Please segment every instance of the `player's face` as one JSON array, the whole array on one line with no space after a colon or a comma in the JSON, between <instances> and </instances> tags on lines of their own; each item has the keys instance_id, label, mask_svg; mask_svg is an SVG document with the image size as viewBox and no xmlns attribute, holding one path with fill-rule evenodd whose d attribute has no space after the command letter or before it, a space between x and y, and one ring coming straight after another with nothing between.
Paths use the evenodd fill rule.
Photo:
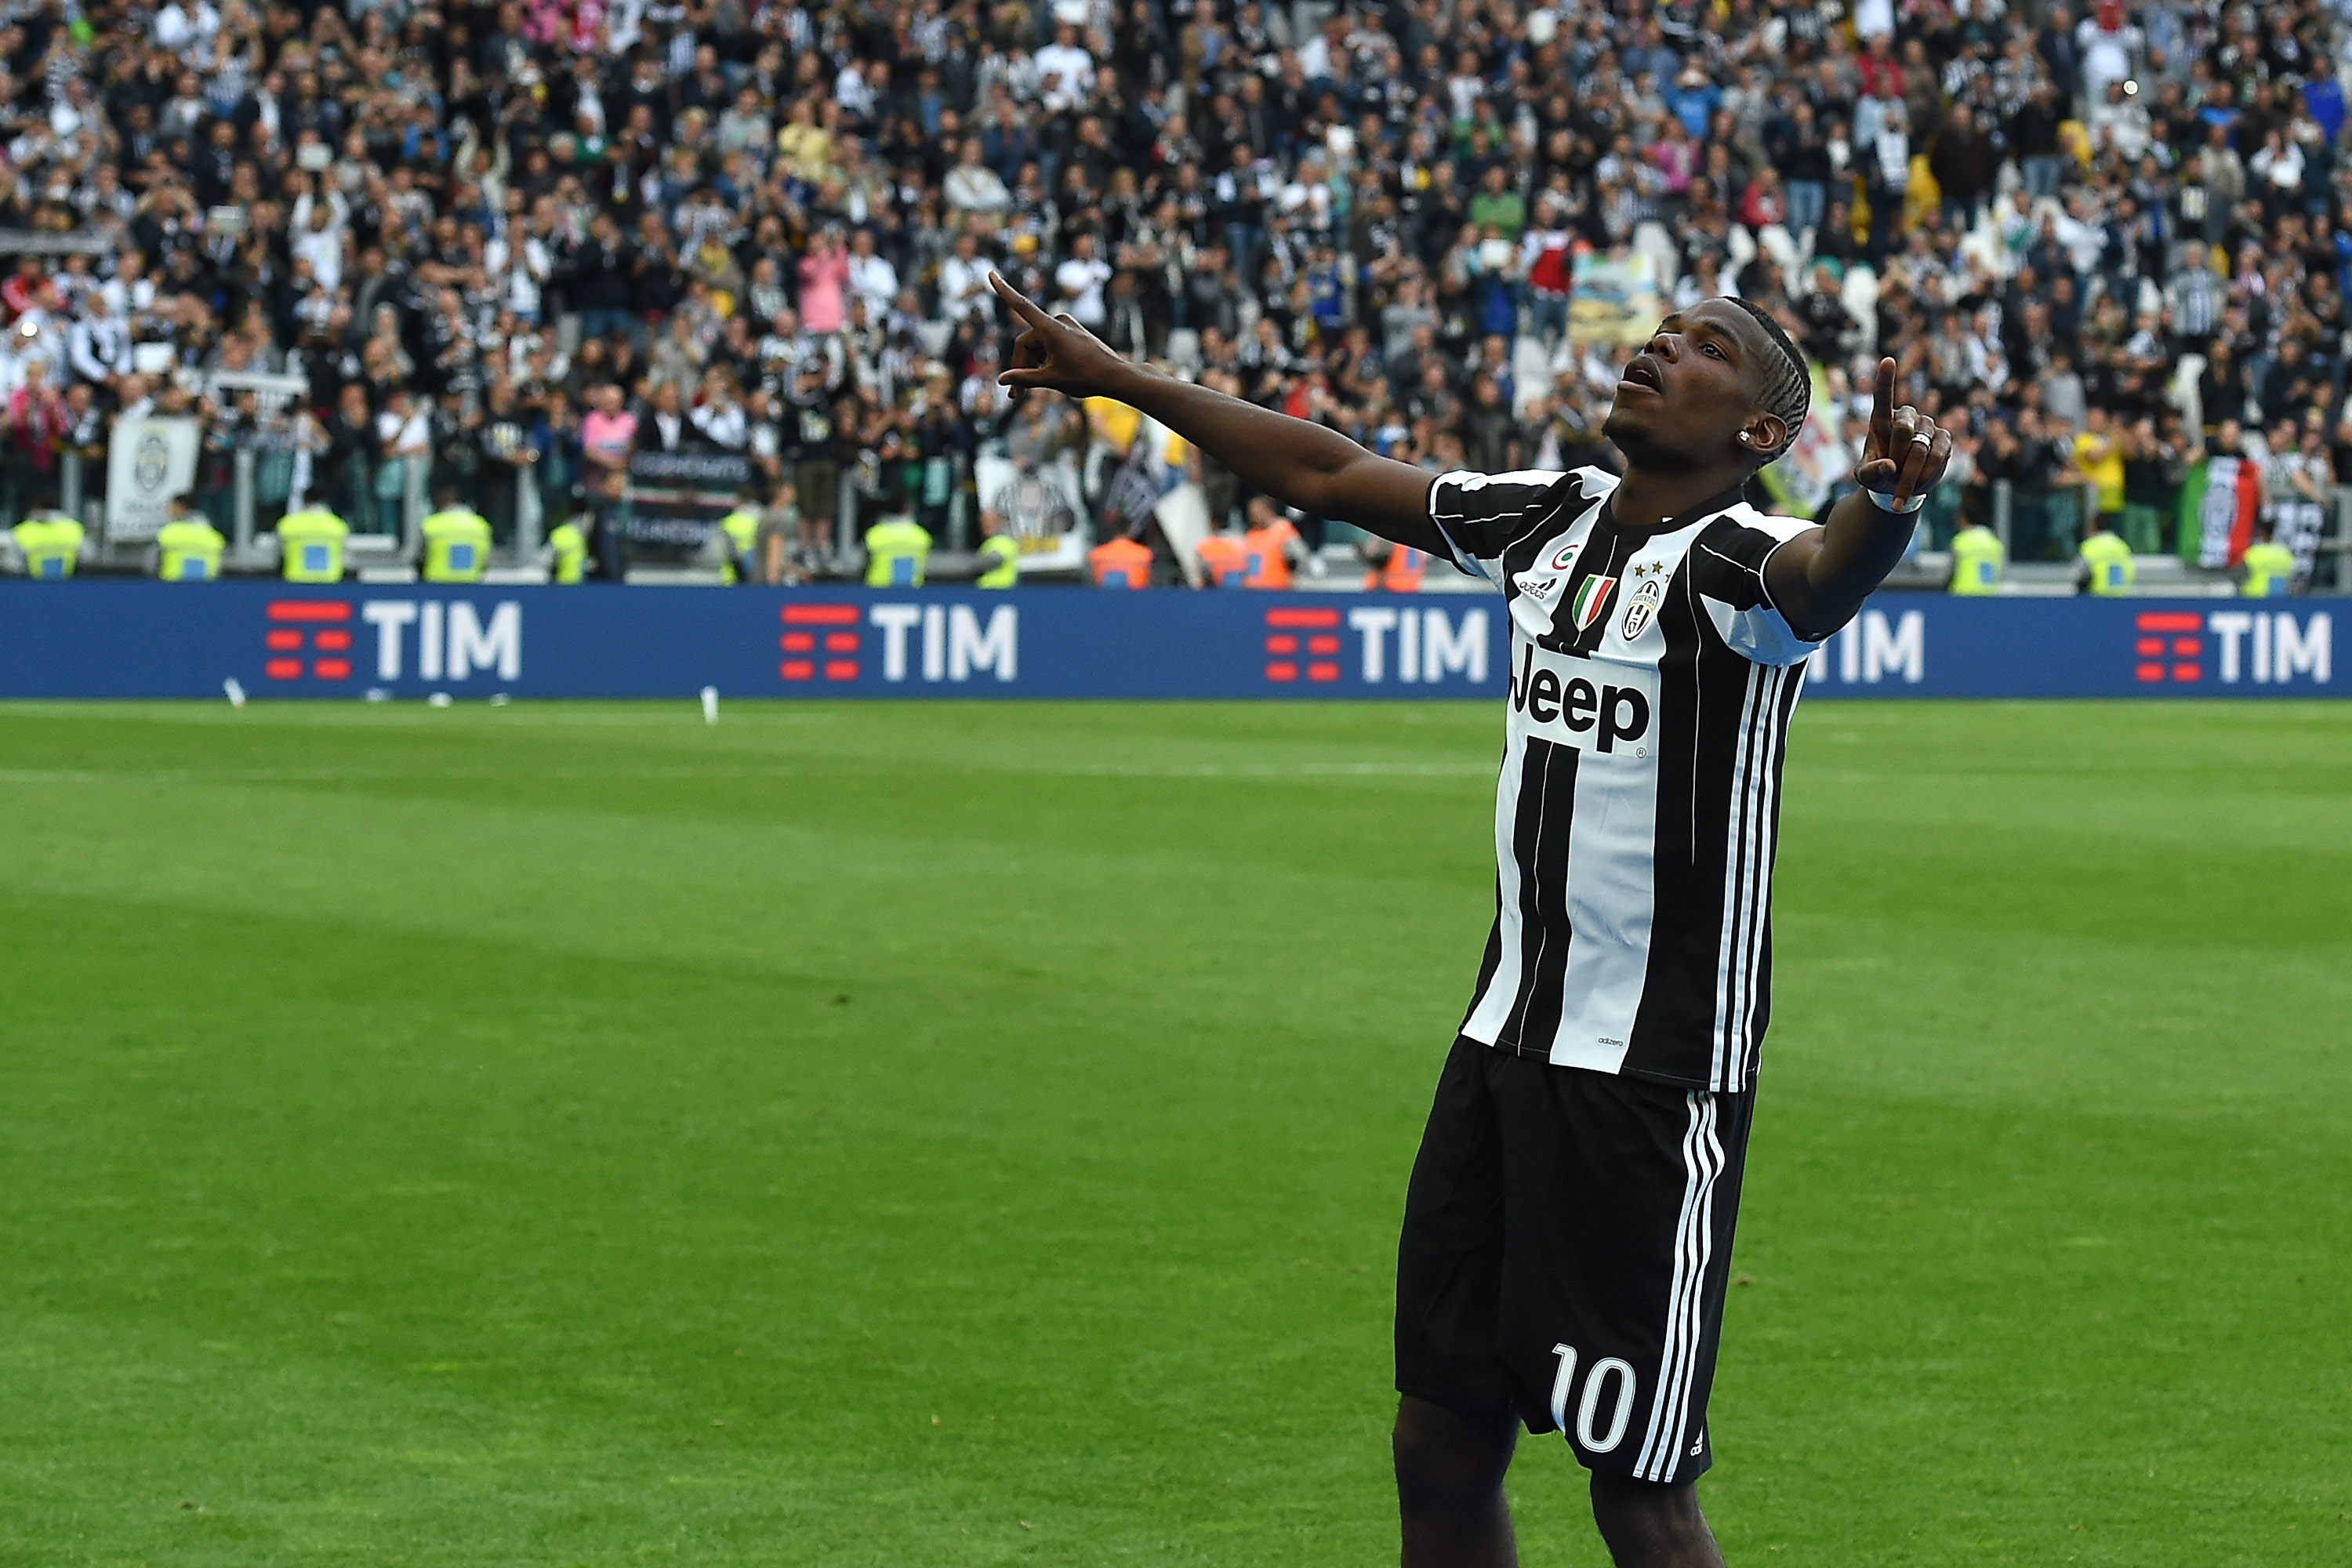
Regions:
<instances>
[{"instance_id":1,"label":"player's face","mask_svg":"<svg viewBox=\"0 0 2352 1568\"><path fill-rule=\"evenodd\" d=\"M1705 466L1759 448L1738 439L1744 429L1761 442L1754 392L1767 362L1761 357L1779 351L1739 307L1711 300L1666 317L1624 370L1602 430L1636 468L1669 469Z\"/></svg>"}]
</instances>

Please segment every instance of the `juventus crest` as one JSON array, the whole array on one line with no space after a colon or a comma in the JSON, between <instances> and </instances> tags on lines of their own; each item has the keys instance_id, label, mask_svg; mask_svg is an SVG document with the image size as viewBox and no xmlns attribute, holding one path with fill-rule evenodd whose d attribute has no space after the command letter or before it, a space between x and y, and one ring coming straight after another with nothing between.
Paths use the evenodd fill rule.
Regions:
<instances>
[{"instance_id":1,"label":"juventus crest","mask_svg":"<svg viewBox=\"0 0 2352 1568\"><path fill-rule=\"evenodd\" d=\"M1654 616L1663 600L1668 572L1663 563L1642 562L1634 564L1631 573L1630 600L1620 629L1622 637L1628 642L1637 639Z\"/></svg>"}]
</instances>

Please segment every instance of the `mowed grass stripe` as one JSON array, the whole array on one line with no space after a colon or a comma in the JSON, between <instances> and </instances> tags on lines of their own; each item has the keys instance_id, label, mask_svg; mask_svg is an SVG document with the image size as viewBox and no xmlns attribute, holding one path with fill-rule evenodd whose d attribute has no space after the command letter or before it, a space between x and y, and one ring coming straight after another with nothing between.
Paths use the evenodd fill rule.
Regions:
<instances>
[{"instance_id":1,"label":"mowed grass stripe","mask_svg":"<svg viewBox=\"0 0 2352 1568\"><path fill-rule=\"evenodd\" d=\"M1082 705L992 710L728 706L715 729L682 709L0 709L1 795L44 814L0 870L0 924L11 936L0 1389L0 1559L102 1563L1288 1563L1388 1558L1386 1302L1402 1177L1486 916L1492 710ZM1710 1506L1739 1561L2189 1563L2330 1561L2347 1547L2347 1392L2334 1340L2352 1172L2337 1126L2347 918L2334 840L2282 857L2282 824L2347 793L2330 708L1822 707L1801 719L1787 797L1776 1015L1717 1407ZM1531 1438L1515 1484L1530 1564L1601 1562L1558 1445Z\"/></svg>"}]
</instances>

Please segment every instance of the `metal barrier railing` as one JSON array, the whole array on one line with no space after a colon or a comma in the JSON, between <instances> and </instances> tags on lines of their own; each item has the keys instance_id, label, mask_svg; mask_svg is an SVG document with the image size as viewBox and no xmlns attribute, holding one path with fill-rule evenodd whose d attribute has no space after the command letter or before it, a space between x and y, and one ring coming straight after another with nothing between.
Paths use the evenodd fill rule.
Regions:
<instances>
[{"instance_id":1,"label":"metal barrier railing","mask_svg":"<svg viewBox=\"0 0 2352 1568\"><path fill-rule=\"evenodd\" d=\"M298 445L275 429L254 440L242 434L231 449L202 451L193 495L225 536L233 570L265 565L276 521L296 502L294 481L303 470ZM421 547L421 520L429 513L434 466L430 458L412 457L372 464L358 458L331 471L312 466L299 496L303 504L323 505L344 518L352 531L356 554L381 563L415 561ZM459 488L462 500L501 521L496 560L503 565L535 565L545 548L551 497L541 494L540 468L528 464L484 472ZM53 477L58 506L87 525L94 545L118 567L132 563L148 546L142 538L120 538L112 529L106 488L110 475L107 450L60 449ZM0 464L0 505L12 494L20 513L37 491L31 482ZM378 499L374 483L388 463L401 464L394 495ZM0 531L18 519L0 516ZM558 474L559 493L570 487ZM383 541L371 552L368 541Z\"/></svg>"},{"instance_id":2,"label":"metal barrier railing","mask_svg":"<svg viewBox=\"0 0 2352 1568\"><path fill-rule=\"evenodd\" d=\"M2006 559L2015 562L2016 500L2013 482L2007 479L1996 479L1991 484L1990 524L2000 542ZM2063 488L2050 491L2045 500L2071 499L2075 510L2067 543L2079 545L2086 519L2101 514L2098 487L2095 484L2085 484L2070 490Z\"/></svg>"},{"instance_id":3,"label":"metal barrier railing","mask_svg":"<svg viewBox=\"0 0 2352 1568\"><path fill-rule=\"evenodd\" d=\"M2352 593L2352 483L2332 487L2326 510L2327 527L2319 542L2312 585L2315 591L2336 594ZM2015 499L2012 482L1997 479L1990 487L1990 525L2000 541L2006 557L2014 561ZM2089 507L2096 507L2096 488L2091 486L2082 503Z\"/></svg>"},{"instance_id":4,"label":"metal barrier railing","mask_svg":"<svg viewBox=\"0 0 2352 1568\"><path fill-rule=\"evenodd\" d=\"M2327 513L2332 531L2323 534L2319 546L2319 561L2315 569L2314 586L2337 594L2352 593L2352 484L2342 484L2333 487Z\"/></svg>"},{"instance_id":5,"label":"metal barrier railing","mask_svg":"<svg viewBox=\"0 0 2352 1568\"><path fill-rule=\"evenodd\" d=\"M236 558L250 560L257 535L272 528L285 495L264 506L261 464L276 455L241 445L232 456L231 542ZM2331 489L2313 586L2319 592L2352 593L2352 483ZM504 553L514 565L537 563L551 523L533 468L518 465L509 482L514 484L512 543ZM102 532L104 500L93 492L89 461L79 449L60 453L57 486L60 508ZM400 558L414 561L421 547L421 522L429 510L430 464L410 459L402 479L399 512ZM957 456L942 549L969 551L977 534L971 497L971 464ZM1990 487L1989 522L2009 559L2016 560L2017 503L2012 482L1997 479ZM856 547L858 513L856 486L841 486L837 537L844 549ZM312 490L308 498L342 512L352 507L352 498ZM353 516L354 532L373 532L374 517ZM2085 487L2077 503L2089 510L2097 506L2095 487Z\"/></svg>"}]
</instances>

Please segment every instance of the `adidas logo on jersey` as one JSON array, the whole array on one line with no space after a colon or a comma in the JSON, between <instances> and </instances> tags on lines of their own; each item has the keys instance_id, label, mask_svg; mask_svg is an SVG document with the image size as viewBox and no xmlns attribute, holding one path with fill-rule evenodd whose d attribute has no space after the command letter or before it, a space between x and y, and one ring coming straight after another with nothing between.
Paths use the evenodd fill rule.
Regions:
<instances>
[{"instance_id":1,"label":"adidas logo on jersey","mask_svg":"<svg viewBox=\"0 0 2352 1568\"><path fill-rule=\"evenodd\" d=\"M1561 591L1568 579L1564 574L1529 572L1515 574L1511 581L1516 592L1510 598L1507 610L1515 626L1529 639L1539 638L1551 633Z\"/></svg>"},{"instance_id":2,"label":"adidas logo on jersey","mask_svg":"<svg viewBox=\"0 0 2352 1568\"><path fill-rule=\"evenodd\" d=\"M1550 574L1518 574L1514 579L1514 584L1521 595L1539 602L1548 600L1559 592L1564 578Z\"/></svg>"},{"instance_id":3,"label":"adidas logo on jersey","mask_svg":"<svg viewBox=\"0 0 2352 1568\"><path fill-rule=\"evenodd\" d=\"M1628 750L1636 757L1647 757L1646 739L1654 711L1657 678L1655 670L1591 660L1543 649L1531 643L1525 645L1519 668L1512 672L1510 696L1511 721L1533 736L1590 752L1613 756Z\"/></svg>"},{"instance_id":4,"label":"adidas logo on jersey","mask_svg":"<svg viewBox=\"0 0 2352 1568\"><path fill-rule=\"evenodd\" d=\"M1513 620L1529 638L1538 638L1551 633L1559 594L1572 574L1582 542L1560 543L1538 567L1514 574L1510 584L1515 591L1509 607Z\"/></svg>"}]
</instances>

